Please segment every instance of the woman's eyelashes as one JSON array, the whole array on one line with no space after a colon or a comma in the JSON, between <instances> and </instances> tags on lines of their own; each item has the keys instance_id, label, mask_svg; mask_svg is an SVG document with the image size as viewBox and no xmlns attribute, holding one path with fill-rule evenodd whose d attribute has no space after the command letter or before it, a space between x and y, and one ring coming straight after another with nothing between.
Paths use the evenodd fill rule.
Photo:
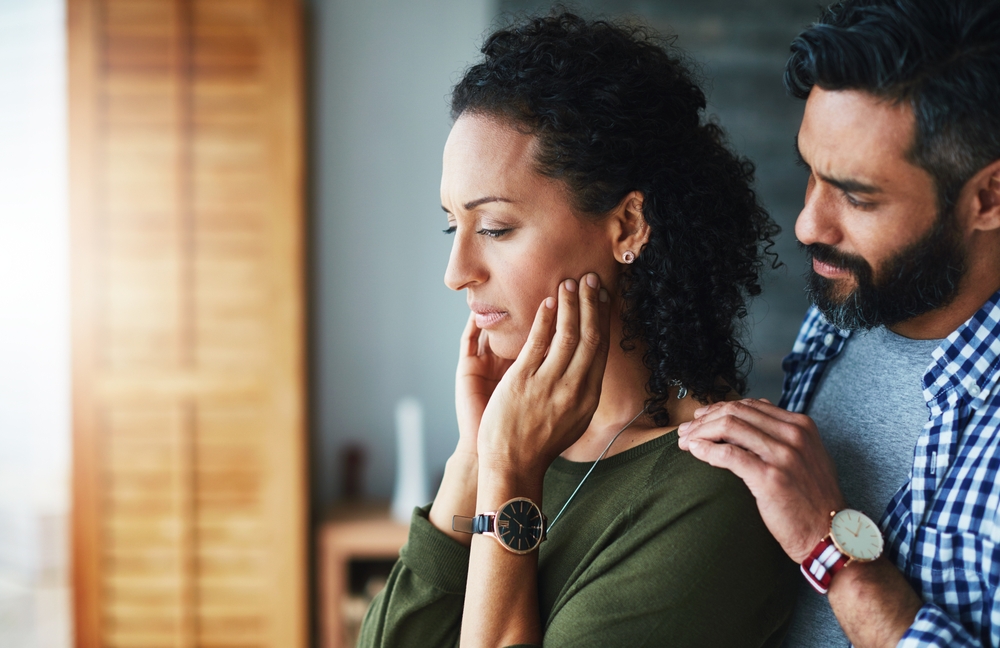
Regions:
<instances>
[{"instance_id":1,"label":"woman's eyelashes","mask_svg":"<svg viewBox=\"0 0 1000 648\"><path fill-rule=\"evenodd\" d=\"M513 228L501 228L497 229L485 228L481 228L475 231L477 234L491 238L497 239L511 232ZM443 230L443 233L450 235L455 233L457 230L457 225L450 225L449 227Z\"/></svg>"},{"instance_id":2,"label":"woman's eyelashes","mask_svg":"<svg viewBox=\"0 0 1000 648\"><path fill-rule=\"evenodd\" d=\"M512 228L494 229L480 228L482 229L477 230L477 234L483 235L493 239L499 238L512 231Z\"/></svg>"}]
</instances>

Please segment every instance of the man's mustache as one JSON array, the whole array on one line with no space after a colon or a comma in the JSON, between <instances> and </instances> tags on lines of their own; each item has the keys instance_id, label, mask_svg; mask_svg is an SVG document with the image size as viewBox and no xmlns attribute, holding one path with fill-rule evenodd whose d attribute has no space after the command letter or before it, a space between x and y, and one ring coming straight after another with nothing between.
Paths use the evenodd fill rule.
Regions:
<instances>
[{"instance_id":1,"label":"man's mustache","mask_svg":"<svg viewBox=\"0 0 1000 648\"><path fill-rule=\"evenodd\" d=\"M800 247L812 258L829 265L844 269L858 276L870 275L871 267L862 257L838 251L835 247L819 243L804 245L800 243Z\"/></svg>"}]
</instances>

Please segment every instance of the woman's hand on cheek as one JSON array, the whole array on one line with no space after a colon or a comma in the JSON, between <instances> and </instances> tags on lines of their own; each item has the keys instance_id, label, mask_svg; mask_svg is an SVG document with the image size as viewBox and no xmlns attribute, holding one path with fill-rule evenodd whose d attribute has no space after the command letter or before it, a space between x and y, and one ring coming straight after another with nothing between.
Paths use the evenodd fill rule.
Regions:
<instances>
[{"instance_id":1,"label":"woman's hand on cheek","mask_svg":"<svg viewBox=\"0 0 1000 648\"><path fill-rule=\"evenodd\" d=\"M500 381L485 409L479 430L478 447L481 470L498 470L540 479L555 458L579 439L587 427L598 405L609 346L610 301L596 274L590 272L579 283L569 280L560 283L557 300L549 297L539 308L525 344L517 358Z\"/></svg>"},{"instance_id":2,"label":"woman's hand on cheek","mask_svg":"<svg viewBox=\"0 0 1000 648\"><path fill-rule=\"evenodd\" d=\"M456 376L456 407L460 437L458 450L471 454L477 453L477 437L483 413L497 385L513 362L495 355L489 347L488 335L477 326L475 313L471 313L461 339L461 345Z\"/></svg>"}]
</instances>

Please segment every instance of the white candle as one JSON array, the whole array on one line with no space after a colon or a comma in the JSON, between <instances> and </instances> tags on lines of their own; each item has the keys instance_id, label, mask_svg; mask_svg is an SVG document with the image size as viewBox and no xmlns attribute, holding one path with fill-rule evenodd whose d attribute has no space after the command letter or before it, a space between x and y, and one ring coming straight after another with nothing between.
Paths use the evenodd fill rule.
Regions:
<instances>
[{"instance_id":1,"label":"white candle","mask_svg":"<svg viewBox=\"0 0 1000 648\"><path fill-rule=\"evenodd\" d=\"M408 524L414 507L426 505L429 501L424 453L423 414L421 403L416 398L406 397L398 402L396 408L396 429L397 451L396 477L392 508L392 517L398 521Z\"/></svg>"}]
</instances>

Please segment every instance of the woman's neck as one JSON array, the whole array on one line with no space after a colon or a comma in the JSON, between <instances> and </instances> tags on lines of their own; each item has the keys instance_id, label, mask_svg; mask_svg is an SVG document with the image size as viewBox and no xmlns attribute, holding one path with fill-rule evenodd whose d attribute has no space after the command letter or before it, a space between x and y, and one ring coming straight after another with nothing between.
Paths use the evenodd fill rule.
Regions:
<instances>
[{"instance_id":1,"label":"woman's neck","mask_svg":"<svg viewBox=\"0 0 1000 648\"><path fill-rule=\"evenodd\" d=\"M613 317L610 335L610 348L602 386L600 402L588 428L581 438L563 453L562 457L574 461L592 461L596 459L615 435L644 408L647 395L646 389L649 378L649 370L643 365L641 347L627 353L621 347L622 332L620 319ZM669 426L661 428L655 425L650 417L644 415L635 420L615 442L606 456L611 456L673 430L680 423L693 419L693 412L701 405L690 397L680 400L671 397L666 404L670 421Z\"/></svg>"}]
</instances>

